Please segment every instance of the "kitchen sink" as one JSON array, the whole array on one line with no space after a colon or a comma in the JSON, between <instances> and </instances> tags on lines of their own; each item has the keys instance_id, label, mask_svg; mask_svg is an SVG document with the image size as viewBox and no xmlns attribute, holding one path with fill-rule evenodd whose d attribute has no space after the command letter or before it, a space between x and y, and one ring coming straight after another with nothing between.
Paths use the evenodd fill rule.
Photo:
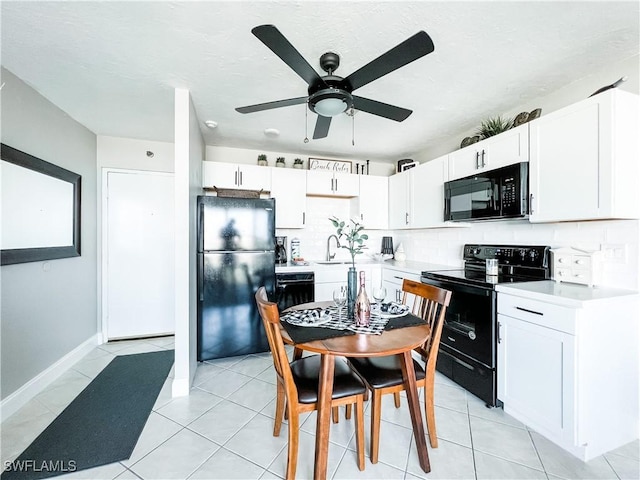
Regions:
<instances>
[{"instance_id":1,"label":"kitchen sink","mask_svg":"<svg viewBox=\"0 0 640 480\"><path fill-rule=\"evenodd\" d=\"M349 261L341 261L331 260L329 261L317 261L313 262L313 263L321 265L335 265L346 264L350 264L353 262Z\"/></svg>"}]
</instances>

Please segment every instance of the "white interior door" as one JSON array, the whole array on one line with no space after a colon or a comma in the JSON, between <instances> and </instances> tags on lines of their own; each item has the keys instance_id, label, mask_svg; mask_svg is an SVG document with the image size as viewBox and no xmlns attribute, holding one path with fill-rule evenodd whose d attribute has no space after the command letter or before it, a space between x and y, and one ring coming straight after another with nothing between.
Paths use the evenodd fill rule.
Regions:
<instances>
[{"instance_id":1,"label":"white interior door","mask_svg":"<svg viewBox=\"0 0 640 480\"><path fill-rule=\"evenodd\" d=\"M103 200L103 249L104 253L103 274L103 322L108 340L114 339L173 334L175 329L174 312L174 279L175 273L174 256L174 176L168 173L137 171L106 171L103 175L103 192L107 193Z\"/></svg>"}]
</instances>

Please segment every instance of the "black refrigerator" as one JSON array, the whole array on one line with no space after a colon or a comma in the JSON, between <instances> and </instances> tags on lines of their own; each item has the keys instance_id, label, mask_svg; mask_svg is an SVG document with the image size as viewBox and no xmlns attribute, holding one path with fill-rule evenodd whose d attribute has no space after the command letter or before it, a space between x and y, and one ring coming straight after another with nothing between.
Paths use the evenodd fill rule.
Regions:
<instances>
[{"instance_id":1,"label":"black refrigerator","mask_svg":"<svg viewBox=\"0 0 640 480\"><path fill-rule=\"evenodd\" d=\"M198 361L269 351L269 346L255 300L254 295L261 286L265 286L271 299L275 289L275 199L228 198L211 196L198 196L198 314L197 337Z\"/></svg>"}]
</instances>

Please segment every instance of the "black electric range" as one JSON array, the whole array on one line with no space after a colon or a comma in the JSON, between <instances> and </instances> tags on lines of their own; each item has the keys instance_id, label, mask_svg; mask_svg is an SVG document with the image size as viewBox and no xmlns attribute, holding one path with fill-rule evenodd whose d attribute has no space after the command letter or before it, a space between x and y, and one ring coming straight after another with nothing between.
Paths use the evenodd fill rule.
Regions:
<instances>
[{"instance_id":1,"label":"black electric range","mask_svg":"<svg viewBox=\"0 0 640 480\"><path fill-rule=\"evenodd\" d=\"M452 298L445 317L436 369L492 406L497 405L497 297L495 286L502 283L510 283L549 279L549 246L527 246L466 244L463 251L464 268L458 269L422 272L421 281L452 291ZM486 259L498 259L498 275L486 275Z\"/></svg>"}]
</instances>

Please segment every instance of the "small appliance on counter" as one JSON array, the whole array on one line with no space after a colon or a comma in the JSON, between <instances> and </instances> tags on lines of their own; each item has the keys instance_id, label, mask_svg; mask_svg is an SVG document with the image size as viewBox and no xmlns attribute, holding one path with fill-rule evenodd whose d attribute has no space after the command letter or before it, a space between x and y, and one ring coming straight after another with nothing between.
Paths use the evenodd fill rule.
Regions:
<instances>
[{"instance_id":1,"label":"small appliance on counter","mask_svg":"<svg viewBox=\"0 0 640 480\"><path fill-rule=\"evenodd\" d=\"M287 242L287 236L276 236L275 253L275 259L276 259L275 263L279 265L286 264L288 260L287 257L287 252L286 248Z\"/></svg>"},{"instance_id":2,"label":"small appliance on counter","mask_svg":"<svg viewBox=\"0 0 640 480\"><path fill-rule=\"evenodd\" d=\"M381 253L384 254L389 254L393 255L394 254L392 237L388 236L384 236L382 239Z\"/></svg>"}]
</instances>

